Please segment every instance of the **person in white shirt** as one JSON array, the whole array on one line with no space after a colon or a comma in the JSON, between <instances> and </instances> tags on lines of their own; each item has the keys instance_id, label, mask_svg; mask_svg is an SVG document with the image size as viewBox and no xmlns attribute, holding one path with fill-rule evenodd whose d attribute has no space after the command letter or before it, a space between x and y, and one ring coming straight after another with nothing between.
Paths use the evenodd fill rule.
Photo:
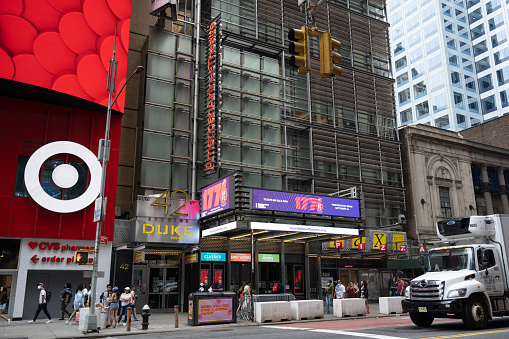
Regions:
<instances>
[{"instance_id":1,"label":"person in white shirt","mask_svg":"<svg viewBox=\"0 0 509 339\"><path fill-rule=\"evenodd\" d=\"M124 321L123 325L126 326L127 322L127 308L129 305L131 296L130 291L130 287L125 287L124 291L121 295L119 299L121 308L120 307L120 312L119 317L117 323L119 324L122 318L123 315L124 317Z\"/></svg>"},{"instance_id":2,"label":"person in white shirt","mask_svg":"<svg viewBox=\"0 0 509 339\"><path fill-rule=\"evenodd\" d=\"M344 284L343 286L340 279L339 281L338 279L337 284L335 287L335 298L338 299L343 299L346 291Z\"/></svg>"},{"instance_id":3,"label":"person in white shirt","mask_svg":"<svg viewBox=\"0 0 509 339\"><path fill-rule=\"evenodd\" d=\"M37 287L40 291L39 296L39 300L38 307L34 316L33 320L27 321L30 323L35 323L35 322L39 315L41 310L43 310L49 320L45 322L47 323L51 323L52 321L51 315L49 313L47 309L47 303L46 296L47 294L45 289L43 283L38 283Z\"/></svg>"}]
</instances>

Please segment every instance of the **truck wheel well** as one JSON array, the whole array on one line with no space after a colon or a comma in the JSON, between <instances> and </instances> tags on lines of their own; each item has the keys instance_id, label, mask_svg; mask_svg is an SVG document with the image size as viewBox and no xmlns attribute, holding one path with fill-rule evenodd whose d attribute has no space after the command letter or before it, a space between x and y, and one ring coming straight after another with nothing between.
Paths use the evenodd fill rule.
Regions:
<instances>
[{"instance_id":1,"label":"truck wheel well","mask_svg":"<svg viewBox=\"0 0 509 339\"><path fill-rule=\"evenodd\" d=\"M486 295L486 294L479 292L478 292L470 295L469 299L475 296L481 297L484 301L488 309L488 318L491 319L492 319L493 312L492 314L492 308L491 303L489 299Z\"/></svg>"}]
</instances>

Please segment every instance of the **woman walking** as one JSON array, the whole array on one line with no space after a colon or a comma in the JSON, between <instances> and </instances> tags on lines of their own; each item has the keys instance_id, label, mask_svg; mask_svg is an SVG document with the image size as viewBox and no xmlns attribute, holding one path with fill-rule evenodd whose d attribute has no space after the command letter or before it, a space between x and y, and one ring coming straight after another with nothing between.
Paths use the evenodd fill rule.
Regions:
<instances>
[{"instance_id":1,"label":"woman walking","mask_svg":"<svg viewBox=\"0 0 509 339\"><path fill-rule=\"evenodd\" d=\"M64 286L64 291L63 289L60 295L61 309L61 318L58 320L64 320L65 315L70 316L71 313L66 309L67 306L72 298L73 293L72 295L71 284L69 283L65 283Z\"/></svg>"},{"instance_id":2,"label":"woman walking","mask_svg":"<svg viewBox=\"0 0 509 339\"><path fill-rule=\"evenodd\" d=\"M11 320L7 318L3 315L1 314L4 312L6 305L8 296L7 291L7 287L6 286L0 287L0 318L1 318L7 321L7 322L9 325Z\"/></svg>"},{"instance_id":3,"label":"woman walking","mask_svg":"<svg viewBox=\"0 0 509 339\"><path fill-rule=\"evenodd\" d=\"M131 295L130 300L130 304L129 304L132 310L132 313L134 321L139 321L136 314L136 301L137 297L135 291L135 287L133 286L130 293Z\"/></svg>"},{"instance_id":4,"label":"woman walking","mask_svg":"<svg viewBox=\"0 0 509 339\"><path fill-rule=\"evenodd\" d=\"M81 283L80 283L77 288L73 305L74 310L66 322L67 325L71 325L71 323L72 319L76 316L77 312L79 312L81 307L83 307L84 303L85 292L83 291L86 289L85 284Z\"/></svg>"},{"instance_id":5,"label":"woman walking","mask_svg":"<svg viewBox=\"0 0 509 339\"><path fill-rule=\"evenodd\" d=\"M117 319L119 306L118 291L118 287L116 286L114 287L113 288L113 293L106 299L109 301L110 315L110 323L105 327L109 327L111 326L116 328L117 326Z\"/></svg>"},{"instance_id":6,"label":"woman walking","mask_svg":"<svg viewBox=\"0 0 509 339\"><path fill-rule=\"evenodd\" d=\"M361 279L361 285L360 290L361 294L361 298L364 298L367 311L366 314L370 314L369 310L368 297L369 296L368 291L367 284L363 281Z\"/></svg>"}]
</instances>

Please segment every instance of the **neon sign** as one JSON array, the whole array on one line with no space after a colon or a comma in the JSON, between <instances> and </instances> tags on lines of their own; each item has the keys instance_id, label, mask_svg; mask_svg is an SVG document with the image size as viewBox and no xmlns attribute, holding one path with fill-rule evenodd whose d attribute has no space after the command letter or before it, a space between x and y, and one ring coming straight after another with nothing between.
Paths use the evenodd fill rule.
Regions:
<instances>
[{"instance_id":1,"label":"neon sign","mask_svg":"<svg viewBox=\"0 0 509 339\"><path fill-rule=\"evenodd\" d=\"M208 61L207 65L208 73L208 83L206 101L207 120L206 125L207 144L206 151L206 170L215 170L215 141L216 127L215 123L216 113L216 66L217 62L216 60L217 56L216 45L216 22L212 21L209 27L208 50Z\"/></svg>"}]
</instances>

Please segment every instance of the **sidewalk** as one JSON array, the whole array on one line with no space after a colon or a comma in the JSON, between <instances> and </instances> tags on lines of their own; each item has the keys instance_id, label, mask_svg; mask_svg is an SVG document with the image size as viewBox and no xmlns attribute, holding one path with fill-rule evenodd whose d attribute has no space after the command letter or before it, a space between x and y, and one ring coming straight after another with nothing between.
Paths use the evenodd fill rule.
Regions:
<instances>
[{"instance_id":1,"label":"sidewalk","mask_svg":"<svg viewBox=\"0 0 509 339\"><path fill-rule=\"evenodd\" d=\"M46 324L46 319L42 318L43 313L35 324L28 324L27 320L19 321L13 321L8 326L6 321L0 320L0 338L11 339L19 338L38 339L43 339L87 337L88 338L114 336L123 336L131 334L137 334L156 333L208 328L216 328L236 326L253 326L275 324L283 324L309 322L367 318L388 317L393 317L398 315L388 315L379 313L379 304L374 302L370 304L370 314L362 317L353 317L339 318L335 317L331 314L325 314L323 319L319 319L295 321L286 321L275 323L270 322L262 324L240 320L236 323L198 326L192 326L187 323L188 317L188 313L179 313L179 327L175 329L175 317L174 313L152 313L149 319L149 323L148 330L141 330L141 314L137 314L140 321L132 322L131 331L127 332L125 326L100 330L99 334L95 333L84 334L78 330L78 324L66 325L64 321L54 320L51 324Z\"/></svg>"}]
</instances>

